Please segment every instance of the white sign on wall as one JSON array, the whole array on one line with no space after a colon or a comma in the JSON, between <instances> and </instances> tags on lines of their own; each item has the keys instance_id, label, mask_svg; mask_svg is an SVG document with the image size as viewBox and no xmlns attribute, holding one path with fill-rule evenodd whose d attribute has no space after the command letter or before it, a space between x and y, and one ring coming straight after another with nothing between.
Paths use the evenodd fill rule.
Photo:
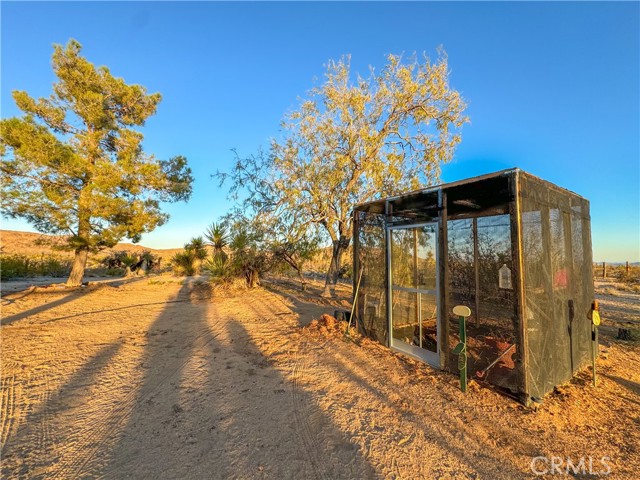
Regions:
<instances>
[{"instance_id":1,"label":"white sign on wall","mask_svg":"<svg viewBox=\"0 0 640 480\"><path fill-rule=\"evenodd\" d=\"M499 275L499 288L504 289L512 289L512 283L511 270L504 264L498 271Z\"/></svg>"}]
</instances>

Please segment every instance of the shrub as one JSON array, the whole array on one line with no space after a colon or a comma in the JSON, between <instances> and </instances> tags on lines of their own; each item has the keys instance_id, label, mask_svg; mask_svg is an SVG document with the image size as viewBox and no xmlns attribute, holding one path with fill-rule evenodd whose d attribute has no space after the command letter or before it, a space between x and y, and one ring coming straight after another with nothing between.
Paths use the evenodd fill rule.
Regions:
<instances>
[{"instance_id":1,"label":"shrub","mask_svg":"<svg viewBox=\"0 0 640 480\"><path fill-rule=\"evenodd\" d=\"M174 269L174 273L178 275L191 276L196 274L196 269L195 262L196 258L195 254L193 250L186 250L177 253L171 258L171 263Z\"/></svg>"},{"instance_id":2,"label":"shrub","mask_svg":"<svg viewBox=\"0 0 640 480\"><path fill-rule=\"evenodd\" d=\"M341 267L338 272L338 277L342 279L352 279L353 277L353 264L351 263L343 263Z\"/></svg>"},{"instance_id":3,"label":"shrub","mask_svg":"<svg viewBox=\"0 0 640 480\"><path fill-rule=\"evenodd\" d=\"M211 277L215 278L224 279L233 276L232 265L227 256L215 255L214 256L204 261L202 265L202 270L209 274Z\"/></svg>"},{"instance_id":4,"label":"shrub","mask_svg":"<svg viewBox=\"0 0 640 480\"><path fill-rule=\"evenodd\" d=\"M159 266L160 264L160 257L145 250L140 253L125 251L112 251L109 255L102 259L101 263L110 271L115 271L122 270L124 274L129 274L137 272L139 269L143 268L144 263L146 260L146 268L145 273Z\"/></svg>"},{"instance_id":5,"label":"shrub","mask_svg":"<svg viewBox=\"0 0 640 480\"><path fill-rule=\"evenodd\" d=\"M16 254L11 254L7 255L0 255L0 278L4 280L21 277L31 277L42 276L63 277L67 276L71 270L71 260L57 257L53 255L49 255L43 254L39 256L31 256Z\"/></svg>"}]
</instances>

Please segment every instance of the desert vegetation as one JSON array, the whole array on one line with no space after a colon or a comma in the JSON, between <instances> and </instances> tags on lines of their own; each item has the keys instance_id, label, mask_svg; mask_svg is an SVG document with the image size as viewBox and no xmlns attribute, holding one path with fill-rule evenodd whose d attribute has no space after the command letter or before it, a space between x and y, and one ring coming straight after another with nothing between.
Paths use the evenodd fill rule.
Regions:
<instances>
[{"instance_id":1,"label":"desert vegetation","mask_svg":"<svg viewBox=\"0 0 640 480\"><path fill-rule=\"evenodd\" d=\"M603 279L608 279L618 283L617 289L635 293L640 293L640 264L629 264L629 265L620 263L616 264L608 264L596 263L593 268L594 273L594 277L596 280ZM615 290L611 289L612 294L615 294Z\"/></svg>"},{"instance_id":2,"label":"desert vegetation","mask_svg":"<svg viewBox=\"0 0 640 480\"><path fill-rule=\"evenodd\" d=\"M249 289L260 285L260 278L268 273L285 273L289 271L295 272L300 282L301 289L305 288L306 283L303 271L305 264L319 253L318 243L304 236L294 241L287 242L275 236L270 225L262 225L245 218L233 222L228 215L224 221L212 224L206 231L203 236L195 237L185 245L183 251L176 253L171 261L176 274L189 276L203 273L209 276L211 282L217 285L233 283L238 279L242 280Z\"/></svg>"},{"instance_id":3,"label":"desert vegetation","mask_svg":"<svg viewBox=\"0 0 640 480\"><path fill-rule=\"evenodd\" d=\"M2 244L2 250L0 254L0 272L3 281L40 277L67 278L73 265L74 253L66 248L66 239L62 237L4 230L0 230L0 240ZM146 257L147 263L146 273L157 273L170 268L170 259L179 249L156 250L129 243L119 243L110 248L105 248L89 257L86 266L86 275L92 278L99 276L125 276L131 273L129 267L139 265L134 269L139 275L143 271L138 269L143 266L141 262Z\"/></svg>"},{"instance_id":4,"label":"desert vegetation","mask_svg":"<svg viewBox=\"0 0 640 480\"><path fill-rule=\"evenodd\" d=\"M0 254L0 277L3 281L15 278L24 278L41 276L60 277L64 277L68 275L71 270L71 260L62 257L43 253L38 256L19 254Z\"/></svg>"},{"instance_id":5,"label":"desert vegetation","mask_svg":"<svg viewBox=\"0 0 640 480\"><path fill-rule=\"evenodd\" d=\"M449 85L449 72L446 54L442 51L436 61L424 58L389 55L385 67L378 73L371 69L370 77L352 77L349 56L329 62L323 83L310 91L297 108L283 119L284 137L271 143L267 149L244 158L238 156L235 166L230 172L217 172L222 184L228 182L231 198L239 200L237 210L250 218L254 225L275 222L278 241L285 244L297 241L306 235L324 240L331 246L331 256L327 268L323 296L333 295L343 262L343 256L351 244L353 206L371 200L377 196L387 196L431 184L439 179L441 165L449 161L461 139L461 129L468 120L464 113L466 106L460 94Z\"/></svg>"}]
</instances>

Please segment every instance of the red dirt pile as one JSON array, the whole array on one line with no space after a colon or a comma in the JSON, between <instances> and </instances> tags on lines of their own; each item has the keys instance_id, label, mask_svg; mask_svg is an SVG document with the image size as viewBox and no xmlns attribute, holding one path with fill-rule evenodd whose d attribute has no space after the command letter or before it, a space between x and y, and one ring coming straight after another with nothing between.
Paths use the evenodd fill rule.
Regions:
<instances>
[{"instance_id":1,"label":"red dirt pile","mask_svg":"<svg viewBox=\"0 0 640 480\"><path fill-rule=\"evenodd\" d=\"M338 321L335 317L327 314L322 314L320 318L312 320L304 329L310 332L317 332L324 336L343 334L347 328L347 323Z\"/></svg>"}]
</instances>

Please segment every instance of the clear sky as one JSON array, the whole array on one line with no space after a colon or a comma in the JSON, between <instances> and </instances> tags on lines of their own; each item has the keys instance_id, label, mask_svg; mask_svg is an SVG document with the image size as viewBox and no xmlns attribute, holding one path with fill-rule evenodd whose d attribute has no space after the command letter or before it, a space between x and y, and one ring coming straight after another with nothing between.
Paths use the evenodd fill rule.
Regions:
<instances>
[{"instance_id":1,"label":"clear sky","mask_svg":"<svg viewBox=\"0 0 640 480\"><path fill-rule=\"evenodd\" d=\"M594 260L640 261L640 3L519 3L171 3L167 2L53 3L18 3L2 1L1 106L3 118L19 114L9 92L20 88L35 96L49 96L54 79L50 64L53 44L75 39L83 45L83 55L98 65L107 65L115 75L163 94L163 101L144 129L146 150L160 157L187 155L196 178L191 202L166 206L172 220L141 240L144 245L159 248L180 246L227 211L226 193L209 175L231 167L233 147L246 156L279 135L279 121L322 76L327 60L351 53L353 70L366 74L368 65L383 67L386 53L426 53L434 57L440 44L448 53L452 84L468 101L471 124L466 125L453 162L442 169L445 182L516 166L582 195L591 201ZM25 230L29 227L22 221L3 219L2 228Z\"/></svg>"}]
</instances>

